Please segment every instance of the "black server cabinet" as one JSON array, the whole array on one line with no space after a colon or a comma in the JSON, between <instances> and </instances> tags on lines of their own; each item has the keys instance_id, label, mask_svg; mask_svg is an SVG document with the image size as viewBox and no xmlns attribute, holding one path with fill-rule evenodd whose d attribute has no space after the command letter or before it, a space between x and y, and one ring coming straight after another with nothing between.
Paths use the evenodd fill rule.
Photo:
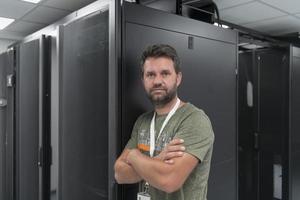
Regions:
<instances>
[{"instance_id":1,"label":"black server cabinet","mask_svg":"<svg viewBox=\"0 0 300 200\"><path fill-rule=\"evenodd\" d=\"M109 171L108 166L109 159L108 144L108 102L108 68L109 44L108 40L109 26L109 13L108 9L104 9L98 12L93 13L60 27L59 40L59 128L59 167L58 200L103 200L108 199L108 175Z\"/></svg>"},{"instance_id":2,"label":"black server cabinet","mask_svg":"<svg viewBox=\"0 0 300 200\"><path fill-rule=\"evenodd\" d=\"M179 90L179 95L184 101L188 101L203 109L209 115L213 125L216 140L215 141L208 191L208 199L214 200L225 199L237 200L237 189L236 114L236 78L237 56L237 35L235 31L226 30L207 24L190 19L174 15L137 5L124 3L123 57L122 78L122 146L124 147L130 136L132 127L135 120L141 113L152 108L143 90L140 76L139 59L142 52L147 45L158 43L166 43L172 45L177 49L182 62L183 80ZM131 199L136 198L136 186L126 186L123 192L123 199Z\"/></svg>"},{"instance_id":3,"label":"black server cabinet","mask_svg":"<svg viewBox=\"0 0 300 200\"><path fill-rule=\"evenodd\" d=\"M291 58L291 85L290 92L291 90L290 99L291 97L290 104L290 114L291 118L290 125L291 134L290 141L290 176L289 174L290 180L290 188L291 200L295 200L299 199L300 193L300 135L299 137L300 130L300 126L299 122L300 116L300 104L299 106L300 98L300 87L299 89L300 83L300 49L295 47L291 47L290 52L291 50L290 60Z\"/></svg>"},{"instance_id":4,"label":"black server cabinet","mask_svg":"<svg viewBox=\"0 0 300 200\"><path fill-rule=\"evenodd\" d=\"M38 200L39 176L38 160L39 140L39 123L39 91L39 41L36 40L28 43L21 44L17 52L18 60L16 75L16 88L17 92L16 97L17 102L16 107L16 120L17 128L16 126L17 138L17 151L16 155L17 165L17 200L25 199Z\"/></svg>"},{"instance_id":5,"label":"black server cabinet","mask_svg":"<svg viewBox=\"0 0 300 200\"><path fill-rule=\"evenodd\" d=\"M49 73L49 60L47 60L49 49L46 37L42 35L40 39L20 44L16 47L16 91L15 95L16 99L15 117L16 121L15 138L16 149L15 155L16 164L15 162L16 175L15 179L16 195L16 199L21 200L29 200L48 199L49 193L49 184L50 152L49 135L50 137L49 127L50 123L49 108L49 101L50 97L49 88Z\"/></svg>"},{"instance_id":6,"label":"black server cabinet","mask_svg":"<svg viewBox=\"0 0 300 200\"><path fill-rule=\"evenodd\" d=\"M4 199L5 185L5 171L6 173L5 166L5 161L6 155L5 157L6 137L6 109L7 105L6 78L6 63L7 55L8 54L4 53L0 55L0 199Z\"/></svg>"},{"instance_id":7,"label":"black server cabinet","mask_svg":"<svg viewBox=\"0 0 300 200\"><path fill-rule=\"evenodd\" d=\"M15 173L14 166L15 162L14 158L15 150L15 114L14 116L15 108L15 97L14 76L14 72L15 50L10 50L5 53L1 55L1 65L2 69L1 76L1 85L4 96L1 96L6 98L6 106L2 107L1 115L2 119L0 124L2 132L2 136L3 142L1 139L1 148L3 149L1 162L2 168L2 174L1 178L2 184L2 188L1 199L10 200L15 200Z\"/></svg>"},{"instance_id":8,"label":"black server cabinet","mask_svg":"<svg viewBox=\"0 0 300 200\"><path fill-rule=\"evenodd\" d=\"M257 90L257 84L253 84L257 82L257 77L255 71L258 69L254 69L255 57L255 52L247 52L245 53L239 53L239 67L238 90L238 124L238 143L239 147L238 151L239 185L238 184L239 192L239 199L248 200L257 199L258 189L258 177L253 175L258 173L257 159L257 150L255 150L255 138L256 134L255 129L256 120L255 118L257 102L257 93L251 93Z\"/></svg>"},{"instance_id":9,"label":"black server cabinet","mask_svg":"<svg viewBox=\"0 0 300 200\"><path fill-rule=\"evenodd\" d=\"M239 122L239 198L244 200L261 199L288 199L288 186L289 177L288 173L289 169L288 157L289 141L289 102L289 52L287 48L277 48L273 48L241 52L239 56L239 113L238 111Z\"/></svg>"}]
</instances>

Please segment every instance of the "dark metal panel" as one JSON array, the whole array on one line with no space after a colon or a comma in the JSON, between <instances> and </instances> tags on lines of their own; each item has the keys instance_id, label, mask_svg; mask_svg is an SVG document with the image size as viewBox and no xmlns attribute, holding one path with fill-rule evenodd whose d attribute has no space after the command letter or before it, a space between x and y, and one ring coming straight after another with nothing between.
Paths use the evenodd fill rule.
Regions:
<instances>
[{"instance_id":1,"label":"dark metal panel","mask_svg":"<svg viewBox=\"0 0 300 200\"><path fill-rule=\"evenodd\" d=\"M121 80L120 82L121 73L120 75L121 67L121 32L122 28L121 13L121 1L111 1L109 7L109 42L108 46L109 56L108 81L108 131L109 135L108 140L108 150L109 154L108 161L108 199L111 200L120 199L120 194L118 191L119 188L115 180L114 171L114 164L117 158L120 147L121 140L120 137L120 121L121 117L120 113L121 101L120 88Z\"/></svg>"},{"instance_id":2,"label":"dark metal panel","mask_svg":"<svg viewBox=\"0 0 300 200\"><path fill-rule=\"evenodd\" d=\"M129 3L124 2L125 12L125 18L126 22L129 22L143 25L171 30L175 32L183 33L197 36L201 35L203 37L211 39L218 40L228 43L236 44L237 33L235 31L214 26L206 23L191 19L176 15L161 11L153 9L148 8L140 5Z\"/></svg>"},{"instance_id":3,"label":"dark metal panel","mask_svg":"<svg viewBox=\"0 0 300 200\"><path fill-rule=\"evenodd\" d=\"M258 175L260 178L260 199L269 199L274 197L275 191L274 183L275 177L275 168L281 167L282 171L282 199L288 199L287 189L288 185L287 183L288 179L287 173L288 169L288 143L289 133L288 125L289 117L288 108L289 66L289 59L287 51L285 49L281 50L273 50L261 51L257 53L259 76L259 103L258 116L259 123L256 128L260 138L259 153L260 158L259 159L260 171Z\"/></svg>"},{"instance_id":4,"label":"dark metal panel","mask_svg":"<svg viewBox=\"0 0 300 200\"><path fill-rule=\"evenodd\" d=\"M59 130L58 126L59 122L59 74L58 55L59 51L58 46L59 48L58 41L58 28L55 33L51 35L51 92L50 90L51 96L51 148L52 152L51 155L52 159L50 171L50 189L51 195L50 199L53 200L57 200L58 198L58 149L58 138Z\"/></svg>"},{"instance_id":5,"label":"dark metal panel","mask_svg":"<svg viewBox=\"0 0 300 200\"><path fill-rule=\"evenodd\" d=\"M7 200L15 200L16 198L15 177L15 86L14 86L7 87L7 99L8 105L7 103L6 124L6 145L5 172L5 195L4 199ZM15 74L15 62L16 58L15 53L15 49L8 51L7 56L7 60L5 64L6 65L7 75L11 75ZM12 79L15 80L15 78Z\"/></svg>"},{"instance_id":6,"label":"dark metal panel","mask_svg":"<svg viewBox=\"0 0 300 200\"><path fill-rule=\"evenodd\" d=\"M40 168L39 171L39 200L48 200L50 197L50 173L51 157L50 134L51 129L50 128L50 108L51 102L50 100L51 96L50 87L51 74L50 45L50 37L46 37L45 35L41 35L39 42L39 47L40 45L39 52L40 57L39 60L39 159L38 164Z\"/></svg>"},{"instance_id":7,"label":"dark metal panel","mask_svg":"<svg viewBox=\"0 0 300 200\"><path fill-rule=\"evenodd\" d=\"M236 110L235 106L236 100L236 76L235 72L236 66L236 46L232 44L207 39L200 36L193 38L194 42L192 50L188 48L189 35L165 30L163 25L160 29L126 22L124 62L122 83L122 133L123 147L129 139L134 121L141 113L152 108L149 101L147 101L140 78L139 59L142 52L148 44L161 43L166 43L174 46L177 50L182 62L183 80L179 90L179 95L184 101L188 101L205 110L212 122L216 138L213 157L211 174L215 174L214 166L230 161L234 164L226 172L222 170L222 176L218 179L231 180L233 184L228 184L225 196L236 198L236 178L237 174L236 163L236 121L235 114ZM217 181L214 186L209 185L209 194L214 193L215 187L224 187ZM133 193L125 192L124 199L134 198ZM129 187L129 191L134 190Z\"/></svg>"},{"instance_id":8,"label":"dark metal panel","mask_svg":"<svg viewBox=\"0 0 300 200\"><path fill-rule=\"evenodd\" d=\"M291 183L290 188L291 186L291 191L292 191L290 199L293 200L298 200L300 195L300 189L299 191L300 186L299 182L300 178L300 153L298 152L294 152L296 153L292 153L291 160L292 158L291 167Z\"/></svg>"},{"instance_id":9,"label":"dark metal panel","mask_svg":"<svg viewBox=\"0 0 300 200\"><path fill-rule=\"evenodd\" d=\"M251 52L244 52L239 54L239 69L238 88L239 92L238 101L238 122L239 126L238 131L238 158L239 186L238 184L239 192L239 199L246 200L253 200L257 198L258 192L258 177L256 176L257 172L257 158L258 154L256 149L254 147L254 143L255 129L256 120L255 116L255 112L257 108L258 104L257 103L256 92L253 92L253 106L248 106L247 99L247 84L252 83L253 91L257 91L257 82L255 74L256 70L253 66L254 66L254 59L255 51Z\"/></svg>"},{"instance_id":10,"label":"dark metal panel","mask_svg":"<svg viewBox=\"0 0 300 200\"><path fill-rule=\"evenodd\" d=\"M194 39L194 50L189 50L181 47L183 53L179 54L183 57L182 61L183 73L184 74L183 83L180 88L179 93L183 98L193 103L204 110L210 118L212 123L216 139L214 145L214 151L212 161L212 165L220 163L229 160L236 160L236 116L236 76L235 72L236 66L236 46L227 43L223 43L196 37ZM232 168L232 177L236 177L236 170ZM184 45L187 41L182 40ZM177 49L181 49L179 45ZM222 101L220 101L220 97L222 97Z\"/></svg>"},{"instance_id":11,"label":"dark metal panel","mask_svg":"<svg viewBox=\"0 0 300 200\"><path fill-rule=\"evenodd\" d=\"M295 200L299 199L300 193L300 137L300 126L299 122L300 116L300 103L299 105L300 99L300 57L294 57L296 56L292 57L291 85L291 157L290 155L291 161L290 159L291 167L290 165L291 170L290 174L291 180L291 200ZM293 54L295 56L296 51L300 52L299 48L293 48Z\"/></svg>"},{"instance_id":12,"label":"dark metal panel","mask_svg":"<svg viewBox=\"0 0 300 200\"><path fill-rule=\"evenodd\" d=\"M39 175L38 160L39 138L39 41L36 40L31 42L20 44L20 49L18 53L19 58L19 62L17 66L17 77L16 81L17 83L16 87L17 93L16 92L17 104L16 108L17 124L17 195L17 199L20 200L37 200L39 192Z\"/></svg>"},{"instance_id":13,"label":"dark metal panel","mask_svg":"<svg viewBox=\"0 0 300 200\"><path fill-rule=\"evenodd\" d=\"M281 193L283 199L288 199L288 153L289 133L288 122L289 118L288 107L289 97L288 99L289 85L289 56L286 48L279 49L273 48L271 49L254 50L240 54L239 67L239 88L240 92L239 99L239 191L239 197L246 200L255 199L273 199ZM253 82L253 107L247 106L247 81ZM282 168L281 181L282 187L276 184L280 182L278 173Z\"/></svg>"},{"instance_id":14,"label":"dark metal panel","mask_svg":"<svg viewBox=\"0 0 300 200\"><path fill-rule=\"evenodd\" d=\"M109 20L108 9L106 11L95 13L73 22L63 28L63 33L59 39L62 44L60 55L61 62L60 67L59 93L60 99L59 127L60 131L59 136L59 200L95 200L108 199L108 104L108 18Z\"/></svg>"},{"instance_id":15,"label":"dark metal panel","mask_svg":"<svg viewBox=\"0 0 300 200\"><path fill-rule=\"evenodd\" d=\"M208 194L207 199L211 200L232 199L232 200L237 199L236 194L236 190L232 189L236 187L236 183L235 176L232 172L232 170L236 168L236 161L234 160L229 160L221 164L213 165L211 167L211 171L209 181ZM225 174L229 174L228 176Z\"/></svg>"},{"instance_id":16,"label":"dark metal panel","mask_svg":"<svg viewBox=\"0 0 300 200\"><path fill-rule=\"evenodd\" d=\"M5 185L5 166L6 164L5 159L5 155L6 135L6 106L7 102L6 89L6 74L7 76L6 69L6 63L7 55L8 54L4 53L0 55L0 106L0 199L4 199Z\"/></svg>"}]
</instances>

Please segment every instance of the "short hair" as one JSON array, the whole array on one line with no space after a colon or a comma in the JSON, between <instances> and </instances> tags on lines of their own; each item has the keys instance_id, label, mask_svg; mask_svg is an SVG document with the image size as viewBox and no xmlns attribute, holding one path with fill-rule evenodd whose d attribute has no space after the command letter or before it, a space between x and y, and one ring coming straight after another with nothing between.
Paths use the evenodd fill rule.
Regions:
<instances>
[{"instance_id":1,"label":"short hair","mask_svg":"<svg viewBox=\"0 0 300 200\"><path fill-rule=\"evenodd\" d=\"M141 75L143 78L144 70L144 64L147 58L154 58L165 57L169 58L173 61L173 65L176 73L177 75L180 71L181 73L180 61L179 57L176 51L172 46L165 44L155 44L147 47L142 54L140 63L141 71Z\"/></svg>"}]
</instances>

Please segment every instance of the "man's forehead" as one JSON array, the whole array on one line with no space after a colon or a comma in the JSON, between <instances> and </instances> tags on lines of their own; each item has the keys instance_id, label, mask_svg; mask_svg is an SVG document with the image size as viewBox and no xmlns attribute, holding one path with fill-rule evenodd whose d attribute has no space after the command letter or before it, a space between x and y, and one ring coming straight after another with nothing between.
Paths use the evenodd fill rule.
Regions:
<instances>
[{"instance_id":1,"label":"man's forehead","mask_svg":"<svg viewBox=\"0 0 300 200\"><path fill-rule=\"evenodd\" d=\"M172 62L173 64L173 60L169 57L165 56L159 56L157 57L149 57L145 59L145 62L154 61L159 61Z\"/></svg>"},{"instance_id":2,"label":"man's forehead","mask_svg":"<svg viewBox=\"0 0 300 200\"><path fill-rule=\"evenodd\" d=\"M150 70L170 70L174 69L174 64L172 60L167 58L168 59L163 58L162 60L161 57L159 58L152 58L146 59L145 63L144 64L144 69L147 70L147 69Z\"/></svg>"},{"instance_id":3,"label":"man's forehead","mask_svg":"<svg viewBox=\"0 0 300 200\"><path fill-rule=\"evenodd\" d=\"M156 72L169 71L173 71L174 69L174 67L173 66L165 65L147 65L145 66L144 67L144 71L147 72Z\"/></svg>"},{"instance_id":4,"label":"man's forehead","mask_svg":"<svg viewBox=\"0 0 300 200\"><path fill-rule=\"evenodd\" d=\"M170 72L170 74L172 70L170 69L157 69L159 70L155 69L147 69L146 68L145 73L155 73Z\"/></svg>"}]
</instances>

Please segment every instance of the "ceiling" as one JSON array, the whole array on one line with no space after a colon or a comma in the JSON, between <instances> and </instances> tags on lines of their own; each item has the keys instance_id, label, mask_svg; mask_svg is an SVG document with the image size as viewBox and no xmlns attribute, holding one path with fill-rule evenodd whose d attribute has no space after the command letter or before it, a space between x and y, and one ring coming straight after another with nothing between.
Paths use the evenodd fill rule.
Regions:
<instances>
[{"instance_id":1,"label":"ceiling","mask_svg":"<svg viewBox=\"0 0 300 200\"><path fill-rule=\"evenodd\" d=\"M35 4L19 0L0 0L0 17L12 18L16 20L6 28L0 31L0 40L19 40L28 35L60 19L74 11L79 9L88 4L96 0L43 0L39 3Z\"/></svg>"},{"instance_id":2,"label":"ceiling","mask_svg":"<svg viewBox=\"0 0 300 200\"><path fill-rule=\"evenodd\" d=\"M221 19L242 26L261 32L271 35L280 35L295 32L300 32L300 0L214 0L218 6L220 11Z\"/></svg>"},{"instance_id":3,"label":"ceiling","mask_svg":"<svg viewBox=\"0 0 300 200\"><path fill-rule=\"evenodd\" d=\"M300 0L214 0L219 8L221 19L226 21L272 35L277 35L300 31ZM38 4L34 4L18 0L0 0L0 17L5 17L17 19L13 23L3 30L0 30L0 41L14 41L19 40L28 35L58 20L76 10L96 0L43 0Z\"/></svg>"}]
</instances>

